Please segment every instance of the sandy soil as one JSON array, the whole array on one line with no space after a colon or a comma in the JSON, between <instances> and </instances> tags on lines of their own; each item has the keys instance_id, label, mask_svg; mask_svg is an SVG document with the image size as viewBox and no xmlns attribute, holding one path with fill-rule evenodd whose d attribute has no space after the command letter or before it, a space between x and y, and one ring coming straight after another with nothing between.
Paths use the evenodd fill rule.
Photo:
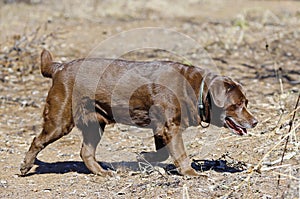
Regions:
<instances>
[{"instance_id":1,"label":"sandy soil","mask_svg":"<svg viewBox=\"0 0 300 199\"><path fill-rule=\"evenodd\" d=\"M124 1L112 0L64 1L30 1L38 3L26 4L21 3L9 4L0 3L0 117L0 198L204 198L300 198L299 109L296 113L292 129L289 133L289 125L299 92L300 70L300 1L230 1L218 0L214 1L198 0L180 1ZM231 134L227 129L212 127L207 129L191 127L184 134L185 145L191 159L204 160L193 164L208 177L190 178L167 173L165 169L172 167L171 160L153 165L137 161L137 152L154 150L151 131L122 125L108 126L97 150L97 159L118 171L114 177L105 178L93 175L86 169L79 155L81 143L81 133L76 129L69 135L52 144L40 153L35 166L27 177L19 177L19 166L33 138L41 131L43 106L51 81L42 77L39 70L39 56L43 48L49 49L57 61L67 61L76 58L88 56L101 46L102 41L110 41L115 48L130 46L135 41L116 42L112 37L121 32L143 27L160 27L186 34L197 43L194 48L186 49L182 41L166 39L166 45L179 49L180 56L160 50L139 49L122 55L123 58L135 60L169 60L189 62L202 67L211 67L212 63L219 73L232 77L243 85L249 101L249 108L260 122L255 129L250 130L249 135L241 137ZM280 163L287 135L290 135L285 151L284 162ZM196 46L201 46L205 51L204 55Z\"/></svg>"}]
</instances>

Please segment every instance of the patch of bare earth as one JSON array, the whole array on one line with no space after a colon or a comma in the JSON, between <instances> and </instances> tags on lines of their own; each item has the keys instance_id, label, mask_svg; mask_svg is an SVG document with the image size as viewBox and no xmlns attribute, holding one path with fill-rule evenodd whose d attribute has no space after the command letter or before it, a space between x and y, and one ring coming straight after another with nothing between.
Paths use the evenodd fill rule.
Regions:
<instances>
[{"instance_id":1,"label":"patch of bare earth","mask_svg":"<svg viewBox=\"0 0 300 199\"><path fill-rule=\"evenodd\" d=\"M45 1L29 4L19 3L5 4L1 0L0 7L1 19L0 54L0 198L179 198L299 198L300 192L299 117L299 107L290 132L289 127L299 92L300 74L300 1L200 1L196 0L182 1L96 1ZM85 56L102 41L122 31L149 26L169 28L188 35L200 44L209 54L221 73L231 77L242 84L249 100L249 108L260 122L256 128L251 130L247 136L240 137L232 134L225 128L189 128L184 134L186 148L191 159L195 160L194 164L206 177L192 178L167 174L164 168L170 166L171 160L153 165L137 161L136 157L138 152L154 150L151 131L122 125L108 126L97 150L97 159L118 171L114 177L106 178L93 175L86 169L79 155L82 138L80 132L75 128L71 134L52 144L40 153L35 166L27 177L19 177L19 166L33 138L41 131L42 121L41 117L47 91L51 85L51 81L41 77L39 70L39 56L42 49L47 48L53 53L56 60L65 61ZM124 55L126 59L143 60L165 59L178 61L178 57L162 51L141 50ZM196 49L192 49L183 56L192 63L204 63ZM281 163L283 151L284 157Z\"/></svg>"}]
</instances>

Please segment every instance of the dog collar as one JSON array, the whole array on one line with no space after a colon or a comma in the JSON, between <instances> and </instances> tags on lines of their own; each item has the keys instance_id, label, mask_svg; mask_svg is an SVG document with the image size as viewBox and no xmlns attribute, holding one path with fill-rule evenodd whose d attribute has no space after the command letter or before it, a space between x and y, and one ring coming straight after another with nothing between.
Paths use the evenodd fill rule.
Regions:
<instances>
[{"instance_id":1,"label":"dog collar","mask_svg":"<svg viewBox=\"0 0 300 199\"><path fill-rule=\"evenodd\" d=\"M205 116L205 107L203 102L203 98L204 84L205 83L204 78L203 78L201 82L199 92L198 107L198 112L202 122L203 120L203 119Z\"/></svg>"},{"instance_id":2,"label":"dog collar","mask_svg":"<svg viewBox=\"0 0 300 199\"><path fill-rule=\"evenodd\" d=\"M200 117L201 121L200 120L200 125L203 127L208 127L209 125L210 119L206 117L205 104L204 105L203 95L205 82L205 78L203 78L201 82L199 91L198 108L198 113ZM210 103L210 98L209 91L208 91L206 99L207 97L209 101L209 105ZM202 125L202 122L206 122L209 124L206 126Z\"/></svg>"}]
</instances>

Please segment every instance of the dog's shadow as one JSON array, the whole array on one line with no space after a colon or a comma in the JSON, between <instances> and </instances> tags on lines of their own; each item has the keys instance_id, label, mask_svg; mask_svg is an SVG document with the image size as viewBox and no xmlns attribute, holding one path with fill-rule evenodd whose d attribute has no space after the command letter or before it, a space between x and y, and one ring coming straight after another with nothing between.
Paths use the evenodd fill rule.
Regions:
<instances>
[{"instance_id":1,"label":"dog's shadow","mask_svg":"<svg viewBox=\"0 0 300 199\"><path fill-rule=\"evenodd\" d=\"M80 161L69 161L49 163L36 159L35 162L36 167L35 171L26 175L28 176L36 174L63 174L71 172L76 172L82 174L89 174L91 173L86 167L84 163ZM99 163L103 168L113 170L117 170L120 168L127 171L139 172L143 172L150 173L154 171L156 166L160 167L165 169L167 173L175 175L179 175L174 165L172 164L161 163L157 163L151 164L147 162L127 161L122 162L113 162L109 163L107 162L103 162ZM191 165L196 171L201 172L211 170L222 173L226 172L233 173L245 171L245 167L243 167L242 162L239 166L238 164L234 165L230 164L225 160L193 160Z\"/></svg>"}]
</instances>

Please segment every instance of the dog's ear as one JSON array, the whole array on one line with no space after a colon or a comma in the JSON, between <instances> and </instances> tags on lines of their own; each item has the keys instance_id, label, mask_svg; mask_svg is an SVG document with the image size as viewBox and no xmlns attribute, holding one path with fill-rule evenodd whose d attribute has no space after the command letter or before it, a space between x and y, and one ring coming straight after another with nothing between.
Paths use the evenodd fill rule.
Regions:
<instances>
[{"instance_id":1,"label":"dog's ear","mask_svg":"<svg viewBox=\"0 0 300 199\"><path fill-rule=\"evenodd\" d=\"M237 86L235 82L231 79L228 77L226 77L220 76L215 78L210 82L209 87L209 91L211 95L213 102L219 107L224 107L226 101L227 95L227 94Z\"/></svg>"}]
</instances>

